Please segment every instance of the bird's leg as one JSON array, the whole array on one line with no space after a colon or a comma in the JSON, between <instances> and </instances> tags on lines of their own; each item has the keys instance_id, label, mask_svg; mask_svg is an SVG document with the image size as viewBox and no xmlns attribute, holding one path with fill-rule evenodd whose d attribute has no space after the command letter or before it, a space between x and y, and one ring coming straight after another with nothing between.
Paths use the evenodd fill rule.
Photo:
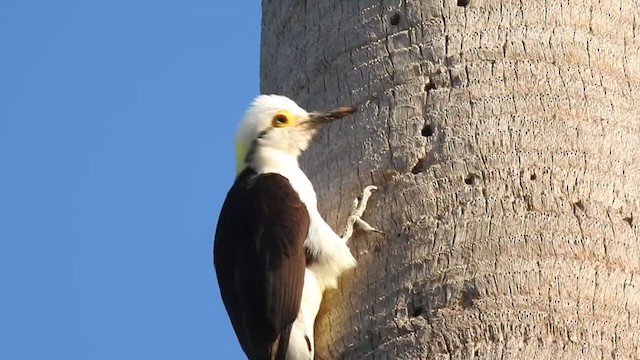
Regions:
<instances>
[{"instance_id":1,"label":"bird's leg","mask_svg":"<svg viewBox=\"0 0 640 360\"><path fill-rule=\"evenodd\" d=\"M348 219L347 218L347 223L343 232L342 239L348 241L351 237L353 233L354 229L354 225L356 224L362 229L366 231L371 231L379 233L383 233L381 231L377 230L364 221L361 217L366 209L367 203L373 191L378 189L375 185L370 185L364 188L361 199L354 199L351 213Z\"/></svg>"}]
</instances>

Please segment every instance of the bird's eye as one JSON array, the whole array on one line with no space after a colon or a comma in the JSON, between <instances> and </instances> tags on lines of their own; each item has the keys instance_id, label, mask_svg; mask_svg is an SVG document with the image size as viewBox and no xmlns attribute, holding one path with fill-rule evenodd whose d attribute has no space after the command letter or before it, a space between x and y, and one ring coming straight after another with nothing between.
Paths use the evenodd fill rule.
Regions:
<instances>
[{"instance_id":1,"label":"bird's eye","mask_svg":"<svg viewBox=\"0 0 640 360\"><path fill-rule=\"evenodd\" d=\"M285 112L280 112L273 116L272 121L272 126L275 127L284 127L290 125L291 120L292 116L289 113Z\"/></svg>"},{"instance_id":2,"label":"bird's eye","mask_svg":"<svg viewBox=\"0 0 640 360\"><path fill-rule=\"evenodd\" d=\"M274 118L274 122L281 125L286 123L287 121L287 119L285 115L276 115Z\"/></svg>"}]
</instances>

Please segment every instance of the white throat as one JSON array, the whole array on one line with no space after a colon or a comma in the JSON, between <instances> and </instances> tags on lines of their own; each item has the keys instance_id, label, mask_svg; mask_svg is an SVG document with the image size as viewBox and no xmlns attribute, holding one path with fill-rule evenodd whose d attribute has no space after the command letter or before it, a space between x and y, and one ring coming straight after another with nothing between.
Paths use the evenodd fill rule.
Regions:
<instances>
[{"instance_id":1,"label":"white throat","mask_svg":"<svg viewBox=\"0 0 640 360\"><path fill-rule=\"evenodd\" d=\"M299 166L297 156L281 150L268 147L257 147L252 155L250 166L258 173L280 173L284 175L284 172L288 172L297 169L299 170Z\"/></svg>"}]
</instances>

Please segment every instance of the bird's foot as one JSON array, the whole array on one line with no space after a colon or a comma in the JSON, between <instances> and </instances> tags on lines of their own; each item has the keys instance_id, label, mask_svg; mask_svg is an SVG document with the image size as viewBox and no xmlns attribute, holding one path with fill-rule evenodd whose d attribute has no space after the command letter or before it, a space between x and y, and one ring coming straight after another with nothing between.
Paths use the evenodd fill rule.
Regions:
<instances>
[{"instance_id":1,"label":"bird's foot","mask_svg":"<svg viewBox=\"0 0 640 360\"><path fill-rule=\"evenodd\" d=\"M343 234L342 238L345 242L349 240L353 234L355 224L365 231L371 231L379 233L383 232L374 228L362 219L361 217L366 209L367 204L370 197L373 191L378 189L375 185L370 185L365 187L361 196L363 197L354 199L351 213L347 221Z\"/></svg>"}]
</instances>

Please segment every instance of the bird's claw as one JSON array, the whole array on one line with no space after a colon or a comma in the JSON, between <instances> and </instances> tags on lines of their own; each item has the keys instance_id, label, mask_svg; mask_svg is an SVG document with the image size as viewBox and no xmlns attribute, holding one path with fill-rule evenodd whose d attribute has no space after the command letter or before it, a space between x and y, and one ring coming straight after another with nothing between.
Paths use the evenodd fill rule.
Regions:
<instances>
[{"instance_id":1,"label":"bird's claw","mask_svg":"<svg viewBox=\"0 0 640 360\"><path fill-rule=\"evenodd\" d=\"M366 208L369 199L373 191L378 189L375 185L369 185L363 189L362 197L360 199L356 198L353 203L352 210L344 230L342 238L346 241L350 239L353 233L354 229L354 225L357 224L362 230L366 231L370 231L383 234L382 232L374 228L366 222L361 218Z\"/></svg>"}]
</instances>

